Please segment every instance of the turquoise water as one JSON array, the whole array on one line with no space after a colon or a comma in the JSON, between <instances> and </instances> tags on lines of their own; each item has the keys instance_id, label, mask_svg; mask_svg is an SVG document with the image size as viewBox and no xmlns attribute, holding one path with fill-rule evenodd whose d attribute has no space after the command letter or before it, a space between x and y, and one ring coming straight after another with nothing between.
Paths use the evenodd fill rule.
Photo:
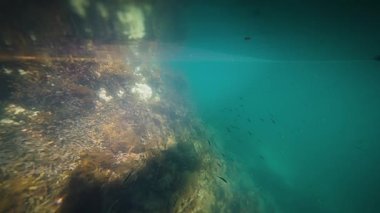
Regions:
<instances>
[{"instance_id":1,"label":"turquoise water","mask_svg":"<svg viewBox=\"0 0 380 213\"><path fill-rule=\"evenodd\" d=\"M261 8L259 15L255 16L251 9L256 7L241 7L226 3L216 7L195 5L189 9L187 20L188 37L178 48L180 53L164 59L167 67L178 72L182 72L187 79L190 96L197 111L215 141L228 156L227 162L237 163L240 169L230 176L239 175L242 182L251 182L252 190L258 190L267 206L266 211L293 213L299 212L378 212L380 197L379 137L380 111L380 63L369 60L378 51L380 35L376 27L380 23L367 8L368 17L361 16L358 8L367 6L357 5L342 7L337 3L322 8L315 5L275 4L258 3L257 8ZM253 37L247 41L243 38L247 35Z\"/></svg>"},{"instance_id":2,"label":"turquoise water","mask_svg":"<svg viewBox=\"0 0 380 213\"><path fill-rule=\"evenodd\" d=\"M378 164L380 160L378 139L380 135L378 128L380 121L380 103L379 99L380 91L378 65L374 64L348 63L254 63L233 63L211 62L199 64L181 64L176 67L183 71L188 78L192 97L201 117L214 134L215 141L222 146L224 151L230 153L244 168L241 174L254 182L268 200L275 203L279 212L376 212L378 207L380 170ZM364 73L361 69L364 65L367 69Z\"/></svg>"},{"instance_id":3,"label":"turquoise water","mask_svg":"<svg viewBox=\"0 0 380 213\"><path fill-rule=\"evenodd\" d=\"M2 0L0 9L0 212L130 212L337 213L380 213L380 5L378 0L175 0L112 0L24 1Z\"/></svg>"}]
</instances>

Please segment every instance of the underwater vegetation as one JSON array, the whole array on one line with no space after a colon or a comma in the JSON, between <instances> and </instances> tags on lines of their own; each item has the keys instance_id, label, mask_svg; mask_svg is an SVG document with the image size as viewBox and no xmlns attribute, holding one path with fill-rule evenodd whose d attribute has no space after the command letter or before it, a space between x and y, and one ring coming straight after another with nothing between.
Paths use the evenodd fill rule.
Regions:
<instances>
[{"instance_id":1,"label":"underwater vegetation","mask_svg":"<svg viewBox=\"0 0 380 213\"><path fill-rule=\"evenodd\" d=\"M9 91L1 98L0 139L0 180L1 212L181 212L234 212L238 209L258 209L260 205L258 195L249 190L244 193L232 190L232 185L239 183L239 177L227 175L231 169L224 161L219 149L211 139L203 125L196 117L187 101L186 87L168 82L185 82L182 77L173 73L160 70L156 65L145 62L124 63L120 58L127 57L133 58L134 52L128 47L107 46L92 46L91 49L81 50L81 55L71 50L62 51L54 56L44 56L38 51L33 53L33 61L17 59L13 56L2 62L0 75ZM138 54L148 54L146 49L142 48Z\"/></svg>"}]
</instances>

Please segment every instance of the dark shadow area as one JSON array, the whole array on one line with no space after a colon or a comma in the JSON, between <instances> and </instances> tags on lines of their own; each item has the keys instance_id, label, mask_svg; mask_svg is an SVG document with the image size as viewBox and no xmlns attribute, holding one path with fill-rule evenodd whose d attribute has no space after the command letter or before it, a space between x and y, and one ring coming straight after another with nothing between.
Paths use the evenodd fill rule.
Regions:
<instances>
[{"instance_id":1,"label":"dark shadow area","mask_svg":"<svg viewBox=\"0 0 380 213\"><path fill-rule=\"evenodd\" d=\"M200 162L192 144L188 143L179 143L179 144L161 153L157 154L146 163L144 168L139 170L126 172L123 178L107 182L107 178L100 178L91 171L87 171L83 168L79 168L74 171L64 192L65 197L59 212L65 213L86 212L97 213L103 212L107 213L112 212L171 212L173 209L181 192L188 183L189 175L200 168ZM112 168L113 164L109 164L102 162L103 166Z\"/></svg>"},{"instance_id":2,"label":"dark shadow area","mask_svg":"<svg viewBox=\"0 0 380 213\"><path fill-rule=\"evenodd\" d=\"M12 89L11 85L13 78L11 76L0 73L0 101L4 101L8 99L9 99L10 95L11 97Z\"/></svg>"}]
</instances>

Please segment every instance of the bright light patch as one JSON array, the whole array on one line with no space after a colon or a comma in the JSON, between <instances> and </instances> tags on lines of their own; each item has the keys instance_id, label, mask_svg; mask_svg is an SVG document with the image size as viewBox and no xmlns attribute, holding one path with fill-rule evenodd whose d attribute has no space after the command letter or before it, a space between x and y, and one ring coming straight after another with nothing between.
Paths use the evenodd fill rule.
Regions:
<instances>
[{"instance_id":1,"label":"bright light patch","mask_svg":"<svg viewBox=\"0 0 380 213\"><path fill-rule=\"evenodd\" d=\"M117 12L117 16L120 22L123 26L124 27L124 31L123 33L128 36L129 39L140 39L144 37L145 35L145 24L144 26L145 19L143 11L141 8L133 5L129 5L124 8L124 10L120 11Z\"/></svg>"},{"instance_id":2,"label":"bright light patch","mask_svg":"<svg viewBox=\"0 0 380 213\"><path fill-rule=\"evenodd\" d=\"M80 17L85 18L87 13L86 12L87 7L90 5L90 4L89 0L70 0L70 4L73 9L75 13L77 13Z\"/></svg>"},{"instance_id":3,"label":"bright light patch","mask_svg":"<svg viewBox=\"0 0 380 213\"><path fill-rule=\"evenodd\" d=\"M113 97L108 95L107 96L107 92L104 88L100 88L100 90L98 92L98 97L103 100L107 102L113 99Z\"/></svg>"},{"instance_id":4,"label":"bright light patch","mask_svg":"<svg viewBox=\"0 0 380 213\"><path fill-rule=\"evenodd\" d=\"M146 101L150 99L152 96L152 90L148 85L144 84L136 83L134 87L132 88L131 92L138 95L139 99L142 100Z\"/></svg>"},{"instance_id":5,"label":"bright light patch","mask_svg":"<svg viewBox=\"0 0 380 213\"><path fill-rule=\"evenodd\" d=\"M109 16L109 14L107 9L104 4L103 4L99 2L97 4L96 2L96 7L100 16L105 19L107 19Z\"/></svg>"}]
</instances>

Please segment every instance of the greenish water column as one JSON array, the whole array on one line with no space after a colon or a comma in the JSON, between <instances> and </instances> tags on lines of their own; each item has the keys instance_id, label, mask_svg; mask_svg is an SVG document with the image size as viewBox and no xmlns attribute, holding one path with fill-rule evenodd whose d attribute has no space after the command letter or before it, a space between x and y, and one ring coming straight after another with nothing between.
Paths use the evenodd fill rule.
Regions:
<instances>
[{"instance_id":1,"label":"greenish water column","mask_svg":"<svg viewBox=\"0 0 380 213\"><path fill-rule=\"evenodd\" d=\"M378 130L380 123L380 63L373 59L380 52L380 18L377 11L380 7L373 1L358 2L328 1L272 1L257 1L210 1L206 4L198 2L187 5L185 16L186 38L179 46L182 51L173 58L165 58L168 67L184 74L188 82L190 95L197 111L213 136L213 140L227 153L226 158L231 164L237 162L243 169L236 172L245 180L252 181L269 206L277 212L378 212L380 196L380 171L379 162L380 134Z\"/></svg>"}]
</instances>

